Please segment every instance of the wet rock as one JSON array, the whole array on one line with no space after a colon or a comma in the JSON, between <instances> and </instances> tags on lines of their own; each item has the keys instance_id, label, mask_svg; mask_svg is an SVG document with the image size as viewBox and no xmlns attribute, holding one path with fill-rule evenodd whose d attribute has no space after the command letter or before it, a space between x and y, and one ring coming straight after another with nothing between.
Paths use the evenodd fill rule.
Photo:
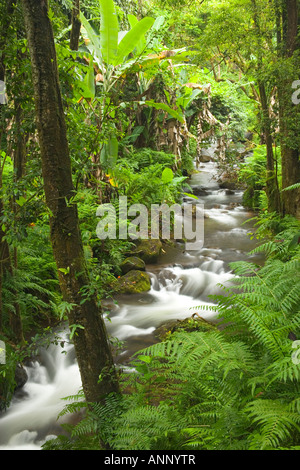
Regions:
<instances>
[{"instance_id":1,"label":"wet rock","mask_svg":"<svg viewBox=\"0 0 300 470\"><path fill-rule=\"evenodd\" d=\"M145 261L140 258L136 256L132 256L127 258L122 262L120 266L123 274L125 274L132 270L145 271L146 265L145 266Z\"/></svg>"},{"instance_id":2,"label":"wet rock","mask_svg":"<svg viewBox=\"0 0 300 470\"><path fill-rule=\"evenodd\" d=\"M21 364L17 364L15 372L15 375L16 389L22 388L26 383L28 379L28 377L27 373L25 369Z\"/></svg>"},{"instance_id":3,"label":"wet rock","mask_svg":"<svg viewBox=\"0 0 300 470\"><path fill-rule=\"evenodd\" d=\"M152 264L156 263L161 252L162 247L162 243L160 240L156 239L152 239L148 240L143 240L139 241L136 247L133 251L132 254L137 256L141 259L147 264Z\"/></svg>"},{"instance_id":4,"label":"wet rock","mask_svg":"<svg viewBox=\"0 0 300 470\"><path fill-rule=\"evenodd\" d=\"M161 341L163 341L168 338L169 335L174 333L174 332L183 330L188 332L193 331L207 331L212 329L216 329L215 325L202 318L197 312L190 317L182 320L171 320L164 323L157 328L155 332L155 336Z\"/></svg>"},{"instance_id":5,"label":"wet rock","mask_svg":"<svg viewBox=\"0 0 300 470\"><path fill-rule=\"evenodd\" d=\"M219 182L219 184L220 188L223 189L233 190L236 189L237 186L236 181L233 181L229 179L227 180L225 179Z\"/></svg>"},{"instance_id":6,"label":"wet rock","mask_svg":"<svg viewBox=\"0 0 300 470\"><path fill-rule=\"evenodd\" d=\"M234 195L235 193L235 191L231 189L225 189L225 194L228 195Z\"/></svg>"},{"instance_id":7,"label":"wet rock","mask_svg":"<svg viewBox=\"0 0 300 470\"><path fill-rule=\"evenodd\" d=\"M25 368L21 364L17 364L15 370L15 382L11 390L8 380L7 382L0 383L0 412L6 409L10 402L11 398L11 393L14 393L21 389L26 383L28 379L28 375Z\"/></svg>"},{"instance_id":8,"label":"wet rock","mask_svg":"<svg viewBox=\"0 0 300 470\"><path fill-rule=\"evenodd\" d=\"M207 163L214 160L214 156L211 150L209 149L201 149L201 150L199 158L200 162Z\"/></svg>"},{"instance_id":9,"label":"wet rock","mask_svg":"<svg viewBox=\"0 0 300 470\"><path fill-rule=\"evenodd\" d=\"M244 139L245 137L245 141L246 140L252 141L253 139L253 132L249 131L248 130L245 134Z\"/></svg>"},{"instance_id":10,"label":"wet rock","mask_svg":"<svg viewBox=\"0 0 300 470\"><path fill-rule=\"evenodd\" d=\"M123 276L117 279L116 284L116 289L117 293L122 294L133 294L150 291L151 287L151 282L149 274L143 271L137 270L131 270Z\"/></svg>"},{"instance_id":11,"label":"wet rock","mask_svg":"<svg viewBox=\"0 0 300 470\"><path fill-rule=\"evenodd\" d=\"M192 191L195 196L207 196L207 194L208 194L206 189L199 187L194 187L193 186Z\"/></svg>"},{"instance_id":12,"label":"wet rock","mask_svg":"<svg viewBox=\"0 0 300 470\"><path fill-rule=\"evenodd\" d=\"M237 202L233 202L229 204L226 208L226 210L232 210L239 206L239 203Z\"/></svg>"}]
</instances>

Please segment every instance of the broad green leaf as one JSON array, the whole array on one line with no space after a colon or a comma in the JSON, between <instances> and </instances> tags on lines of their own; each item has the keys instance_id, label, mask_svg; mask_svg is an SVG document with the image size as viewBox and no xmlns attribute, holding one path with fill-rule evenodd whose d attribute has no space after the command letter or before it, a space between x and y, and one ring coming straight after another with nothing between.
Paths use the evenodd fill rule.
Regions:
<instances>
[{"instance_id":1,"label":"broad green leaf","mask_svg":"<svg viewBox=\"0 0 300 470\"><path fill-rule=\"evenodd\" d=\"M164 24L165 20L165 16L160 16L156 18L154 23L152 29L156 31L159 31L162 25Z\"/></svg>"},{"instance_id":2,"label":"broad green leaf","mask_svg":"<svg viewBox=\"0 0 300 470\"><path fill-rule=\"evenodd\" d=\"M127 17L131 28L133 28L138 22L138 20L136 16L132 14L128 14L128 16Z\"/></svg>"},{"instance_id":3,"label":"broad green leaf","mask_svg":"<svg viewBox=\"0 0 300 470\"><path fill-rule=\"evenodd\" d=\"M95 95L95 82L94 73L93 62L91 59L88 70L81 87L82 91L82 96L86 99L94 99Z\"/></svg>"},{"instance_id":4,"label":"broad green leaf","mask_svg":"<svg viewBox=\"0 0 300 470\"><path fill-rule=\"evenodd\" d=\"M126 137L122 140L122 144L133 143L136 141L139 136L144 130L145 126L136 126L132 131L131 135L130 135Z\"/></svg>"},{"instance_id":5,"label":"broad green leaf","mask_svg":"<svg viewBox=\"0 0 300 470\"><path fill-rule=\"evenodd\" d=\"M164 103L157 103L152 100L150 101L140 102L140 104L145 104L154 108L163 110L167 112L173 117L183 123L184 122L184 118L182 113L181 111L177 111L173 109L169 106Z\"/></svg>"},{"instance_id":6,"label":"broad green leaf","mask_svg":"<svg viewBox=\"0 0 300 470\"><path fill-rule=\"evenodd\" d=\"M143 36L138 43L135 48L138 56L141 55L144 50L146 46L146 40L144 36ZM128 19L131 29L138 23L138 20L136 16L131 14L129 14L128 17Z\"/></svg>"},{"instance_id":7,"label":"broad green leaf","mask_svg":"<svg viewBox=\"0 0 300 470\"><path fill-rule=\"evenodd\" d=\"M181 96L177 98L176 103L176 104L179 108L180 105L183 109L186 109L198 95L202 93L202 90L200 89L196 89L192 90L188 88L187 90L189 90L185 96Z\"/></svg>"},{"instance_id":8,"label":"broad green leaf","mask_svg":"<svg viewBox=\"0 0 300 470\"><path fill-rule=\"evenodd\" d=\"M88 38L91 42L94 49L95 56L101 61L102 59L101 51L101 47L99 38L92 27L89 22L81 12L80 15L80 20L86 32Z\"/></svg>"},{"instance_id":9,"label":"broad green leaf","mask_svg":"<svg viewBox=\"0 0 300 470\"><path fill-rule=\"evenodd\" d=\"M22 196L20 196L20 198L16 200L17 204L21 207L26 203L26 199Z\"/></svg>"},{"instance_id":10,"label":"broad green leaf","mask_svg":"<svg viewBox=\"0 0 300 470\"><path fill-rule=\"evenodd\" d=\"M183 194L186 196L187 196L194 199L198 200L198 197L193 194L184 192Z\"/></svg>"},{"instance_id":11,"label":"broad green leaf","mask_svg":"<svg viewBox=\"0 0 300 470\"><path fill-rule=\"evenodd\" d=\"M142 355L138 355L137 358L143 362L148 363L146 364L150 364L152 360L152 357L150 356Z\"/></svg>"},{"instance_id":12,"label":"broad green leaf","mask_svg":"<svg viewBox=\"0 0 300 470\"><path fill-rule=\"evenodd\" d=\"M169 183L173 180L174 174L173 176L173 171L169 168L165 168L162 173L162 177L161 178L163 183L165 184Z\"/></svg>"},{"instance_id":13,"label":"broad green leaf","mask_svg":"<svg viewBox=\"0 0 300 470\"><path fill-rule=\"evenodd\" d=\"M154 22L154 18L146 17L140 21L125 35L121 41L118 46L118 51L117 56L115 60L114 65L119 65L123 63L127 57L137 46L146 33L152 26Z\"/></svg>"},{"instance_id":14,"label":"broad green leaf","mask_svg":"<svg viewBox=\"0 0 300 470\"><path fill-rule=\"evenodd\" d=\"M118 48L118 36L119 28L117 16L113 0L99 0L100 6L101 23L100 28L100 38L101 52L104 62L108 65L114 65L116 59Z\"/></svg>"},{"instance_id":15,"label":"broad green leaf","mask_svg":"<svg viewBox=\"0 0 300 470\"><path fill-rule=\"evenodd\" d=\"M106 169L113 169L116 163L118 156L118 141L116 137L117 136L112 135L111 137L110 135L108 142L104 144L100 157L101 162L105 168Z\"/></svg>"},{"instance_id":16,"label":"broad green leaf","mask_svg":"<svg viewBox=\"0 0 300 470\"><path fill-rule=\"evenodd\" d=\"M202 90L200 89L194 89L189 97L188 97L184 103L184 108L187 108L191 103L198 95L202 93Z\"/></svg>"}]
</instances>

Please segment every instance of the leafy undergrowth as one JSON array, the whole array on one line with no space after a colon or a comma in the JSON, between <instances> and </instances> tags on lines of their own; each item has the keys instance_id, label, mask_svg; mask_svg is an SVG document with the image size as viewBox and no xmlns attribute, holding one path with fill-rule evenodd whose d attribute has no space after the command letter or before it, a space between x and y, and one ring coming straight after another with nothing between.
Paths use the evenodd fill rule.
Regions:
<instances>
[{"instance_id":1,"label":"leafy undergrowth","mask_svg":"<svg viewBox=\"0 0 300 470\"><path fill-rule=\"evenodd\" d=\"M191 319L194 327L184 329L180 328L166 335L166 339L138 353L133 361L134 373L123 375L124 392L122 396L109 396L105 405L93 404L82 421L71 429L69 438L65 436L46 444L45 449L94 447L101 448L101 442L116 450L157 450L162 449L249 450L300 449L300 407L299 392L300 362L298 358L300 327L300 250L293 234L288 230L255 250L265 251L267 259L263 268L248 262L235 263L233 267L236 274L236 281L234 286L225 290L224 295L213 298L222 319L222 329L195 327L195 319ZM73 411L75 404L66 406L65 412Z\"/></svg>"}]
</instances>

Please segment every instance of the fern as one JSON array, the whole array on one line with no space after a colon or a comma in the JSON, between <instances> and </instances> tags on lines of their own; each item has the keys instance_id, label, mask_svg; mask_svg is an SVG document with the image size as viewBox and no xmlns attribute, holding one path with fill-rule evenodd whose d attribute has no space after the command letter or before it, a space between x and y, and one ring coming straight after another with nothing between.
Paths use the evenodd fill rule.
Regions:
<instances>
[{"instance_id":1,"label":"fern","mask_svg":"<svg viewBox=\"0 0 300 470\"><path fill-rule=\"evenodd\" d=\"M296 183L294 184L289 186L283 189L282 190L282 191L286 191L298 189L300 188L300 183Z\"/></svg>"},{"instance_id":2,"label":"fern","mask_svg":"<svg viewBox=\"0 0 300 470\"><path fill-rule=\"evenodd\" d=\"M250 440L250 450L256 449L260 450L271 449L288 442L291 440L291 435L294 431L298 436L298 442L299 444L300 428L300 413L289 410L289 405L278 400L257 400L248 404L247 410L254 423L258 423L258 430Z\"/></svg>"},{"instance_id":3,"label":"fern","mask_svg":"<svg viewBox=\"0 0 300 470\"><path fill-rule=\"evenodd\" d=\"M219 313L219 327L194 329L188 332L181 328L169 335L165 341L153 345L136 354L133 363L136 373L123 376L123 397L109 397L104 405L92 405L87 411L85 418L72 429L70 441L63 440L62 445L69 446L72 440L75 449L85 445L87 436L106 442L115 450L197 449L216 450L244 450L299 449L300 411L299 389L300 367L292 361L292 342L289 337L300 337L300 318L299 247L291 244L292 233L279 245L272 245L263 267L247 262L234 263L232 267L236 274L235 282L229 287L224 288L224 295L211 296L216 305L207 307Z\"/></svg>"}]
</instances>

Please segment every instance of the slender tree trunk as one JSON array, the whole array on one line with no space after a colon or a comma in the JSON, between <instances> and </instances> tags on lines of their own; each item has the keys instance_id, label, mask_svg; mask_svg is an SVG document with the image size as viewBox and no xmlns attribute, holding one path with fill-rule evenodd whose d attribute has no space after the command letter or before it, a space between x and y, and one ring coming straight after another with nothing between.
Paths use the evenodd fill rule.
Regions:
<instances>
[{"instance_id":1,"label":"slender tree trunk","mask_svg":"<svg viewBox=\"0 0 300 470\"><path fill-rule=\"evenodd\" d=\"M267 155L266 176L266 192L268 200L268 210L272 212L276 211L277 213L281 213L281 209L280 196L274 162L273 147L273 140L272 136L269 112L269 108L267 100L267 96L265 86L263 82L259 82L259 89L260 99L262 111L262 126L265 138Z\"/></svg>"},{"instance_id":2,"label":"slender tree trunk","mask_svg":"<svg viewBox=\"0 0 300 470\"><path fill-rule=\"evenodd\" d=\"M80 34L81 24L79 17L80 13L80 0L73 0L72 19L72 25L70 37L70 49L74 50L78 50L79 44L79 38Z\"/></svg>"},{"instance_id":3,"label":"slender tree trunk","mask_svg":"<svg viewBox=\"0 0 300 470\"><path fill-rule=\"evenodd\" d=\"M278 85L280 123L281 143L282 173L282 184L283 188L287 187L300 182L300 151L299 136L300 128L299 124L300 120L300 112L299 105L294 105L291 98L292 92L292 83L299 78L299 61L296 60L295 53L300 50L298 34L299 24L299 6L297 0L284 0L282 14L282 43L279 51L282 55L284 59L288 60L286 69ZM282 192L283 206L284 213L289 214L300 218L300 189L286 191Z\"/></svg>"},{"instance_id":4,"label":"slender tree trunk","mask_svg":"<svg viewBox=\"0 0 300 470\"><path fill-rule=\"evenodd\" d=\"M276 212L281 213L281 207L280 196L276 172L274 166L273 146L273 142L270 117L269 112L269 107L265 84L262 79L258 81L259 95L259 100L261 105L262 117L262 130L265 139L267 156L266 163L266 193L268 201L268 208L270 212ZM257 30L257 38L259 43L258 62L258 67L260 70L263 66L263 45L261 39L260 14L256 0L251 0L253 12L253 18L256 30Z\"/></svg>"},{"instance_id":5,"label":"slender tree trunk","mask_svg":"<svg viewBox=\"0 0 300 470\"><path fill-rule=\"evenodd\" d=\"M42 162L42 168L46 201L50 211L50 228L52 247L58 270L60 286L64 299L74 305L68 317L70 326L77 325L74 337L75 350L81 374L83 389L88 402L101 402L109 392L120 392L104 322L100 314L95 296L88 291L89 277L84 255L78 219L77 206L70 201L75 194L72 179L71 167L64 115L60 90L53 33L48 14L48 0L22 0L26 30L31 59L33 84L36 108L36 118Z\"/></svg>"}]
</instances>

